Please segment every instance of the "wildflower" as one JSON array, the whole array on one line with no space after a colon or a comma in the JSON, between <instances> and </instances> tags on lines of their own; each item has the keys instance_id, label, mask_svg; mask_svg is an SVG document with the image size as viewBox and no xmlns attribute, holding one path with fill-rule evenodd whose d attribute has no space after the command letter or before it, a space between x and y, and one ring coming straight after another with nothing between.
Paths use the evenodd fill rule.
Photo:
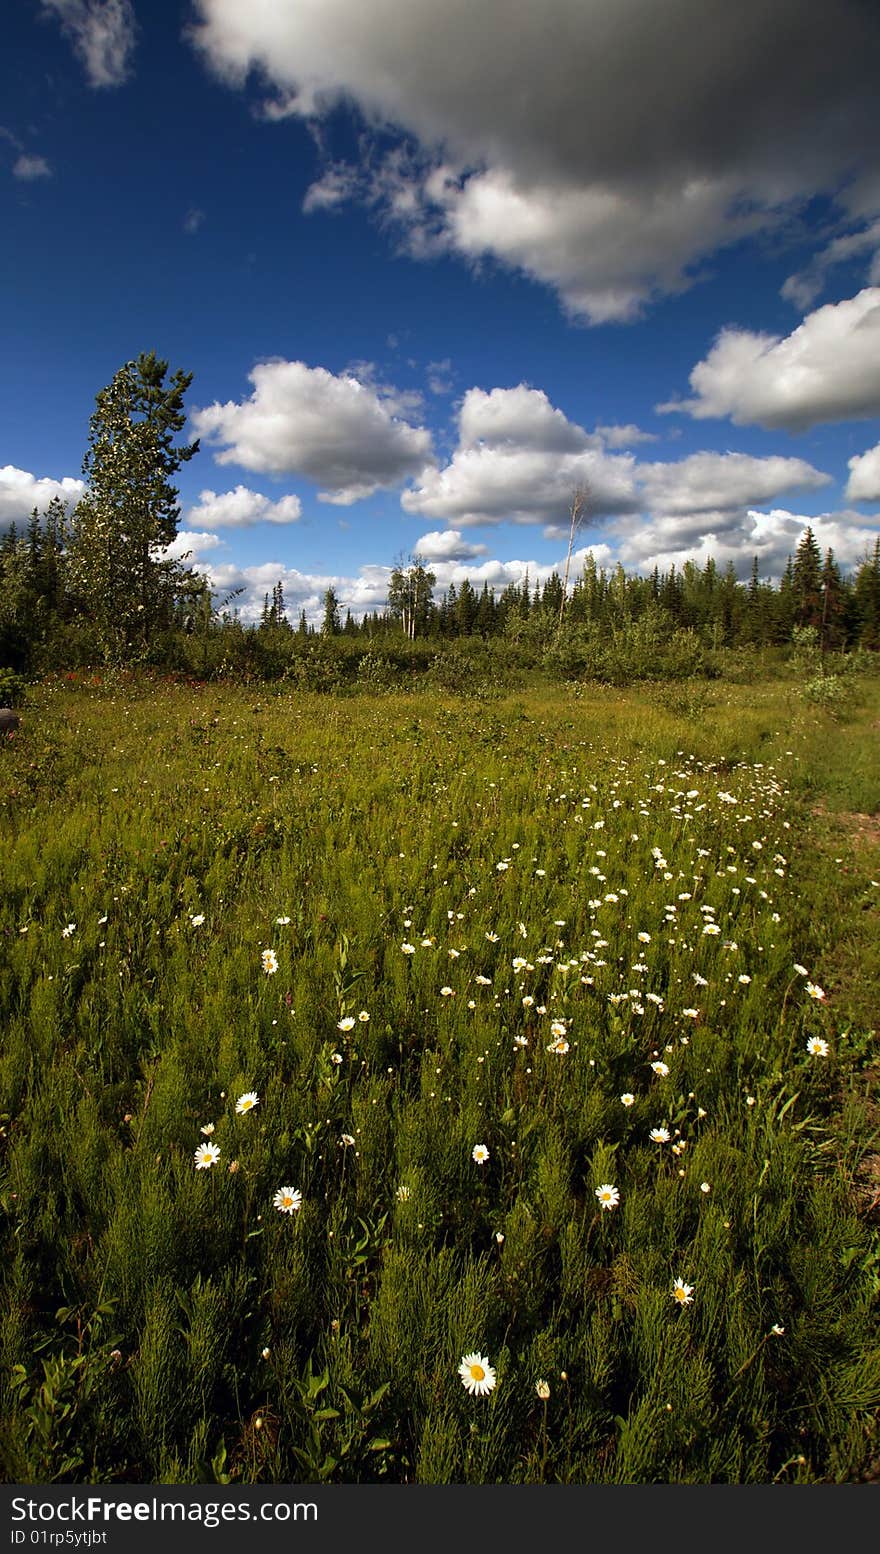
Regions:
<instances>
[{"instance_id":1,"label":"wildflower","mask_svg":"<svg viewBox=\"0 0 880 1554\"><path fill-rule=\"evenodd\" d=\"M651 935L646 932L639 932L637 936L639 941L646 944L651 942Z\"/></svg>"},{"instance_id":2,"label":"wildflower","mask_svg":"<svg viewBox=\"0 0 880 1554\"><path fill-rule=\"evenodd\" d=\"M198 1147L194 1154L195 1167L197 1170L208 1169L217 1163L221 1154L218 1145L207 1143Z\"/></svg>"},{"instance_id":3,"label":"wildflower","mask_svg":"<svg viewBox=\"0 0 880 1554\"><path fill-rule=\"evenodd\" d=\"M825 1057L829 1054L829 1045L827 1041L822 1038L817 1036L813 1036L808 1039L806 1045L807 1052L811 1055Z\"/></svg>"},{"instance_id":4,"label":"wildflower","mask_svg":"<svg viewBox=\"0 0 880 1554\"><path fill-rule=\"evenodd\" d=\"M415 946L410 943L404 942L401 947L402 953L408 955L412 955L416 953Z\"/></svg>"},{"instance_id":5,"label":"wildflower","mask_svg":"<svg viewBox=\"0 0 880 1554\"><path fill-rule=\"evenodd\" d=\"M783 1336L785 1332L785 1329L783 1325L777 1322L771 1326L770 1333L775 1336Z\"/></svg>"},{"instance_id":6,"label":"wildflower","mask_svg":"<svg viewBox=\"0 0 880 1554\"><path fill-rule=\"evenodd\" d=\"M673 1299L681 1306L688 1305L693 1303L693 1291L694 1287L686 1283L680 1278L676 1278L673 1284L673 1288L671 1294Z\"/></svg>"},{"instance_id":7,"label":"wildflower","mask_svg":"<svg viewBox=\"0 0 880 1554\"><path fill-rule=\"evenodd\" d=\"M824 990L816 984L809 981L806 984L806 990L810 997L818 1001L824 1001L826 997Z\"/></svg>"},{"instance_id":8,"label":"wildflower","mask_svg":"<svg viewBox=\"0 0 880 1554\"><path fill-rule=\"evenodd\" d=\"M689 1018L695 1019L699 1019L699 1010L695 1008L690 1007L682 1010L682 1015Z\"/></svg>"},{"instance_id":9,"label":"wildflower","mask_svg":"<svg viewBox=\"0 0 880 1554\"><path fill-rule=\"evenodd\" d=\"M484 936L488 942L493 943L498 943L499 936L492 932L486 931Z\"/></svg>"},{"instance_id":10,"label":"wildflower","mask_svg":"<svg viewBox=\"0 0 880 1554\"><path fill-rule=\"evenodd\" d=\"M266 1361L270 1357L271 1351L269 1347L264 1347L261 1352L261 1357Z\"/></svg>"},{"instance_id":11,"label":"wildflower","mask_svg":"<svg viewBox=\"0 0 880 1554\"><path fill-rule=\"evenodd\" d=\"M355 1023L354 1017L350 1016L345 1016L337 1024L337 1028L342 1031L346 1032L352 1029Z\"/></svg>"},{"instance_id":12,"label":"wildflower","mask_svg":"<svg viewBox=\"0 0 880 1554\"><path fill-rule=\"evenodd\" d=\"M200 1127L200 1131L204 1136L209 1137L215 1132L215 1125L212 1121Z\"/></svg>"},{"instance_id":13,"label":"wildflower","mask_svg":"<svg viewBox=\"0 0 880 1554\"><path fill-rule=\"evenodd\" d=\"M565 1020L554 1019L551 1023L550 1029L551 1035L555 1037L560 1036L565 1036L567 1029Z\"/></svg>"},{"instance_id":14,"label":"wildflower","mask_svg":"<svg viewBox=\"0 0 880 1554\"><path fill-rule=\"evenodd\" d=\"M473 1147L472 1154L472 1158L476 1164L483 1166L489 1158L489 1150L484 1144L478 1144Z\"/></svg>"},{"instance_id":15,"label":"wildflower","mask_svg":"<svg viewBox=\"0 0 880 1554\"><path fill-rule=\"evenodd\" d=\"M69 923L62 929L61 934L62 937L67 938L71 936L76 930L76 923Z\"/></svg>"},{"instance_id":16,"label":"wildflower","mask_svg":"<svg viewBox=\"0 0 880 1554\"><path fill-rule=\"evenodd\" d=\"M302 1204L302 1194L300 1190L289 1187L280 1187L273 1196L273 1203L278 1211L287 1214L292 1214L300 1209Z\"/></svg>"},{"instance_id":17,"label":"wildflower","mask_svg":"<svg viewBox=\"0 0 880 1554\"><path fill-rule=\"evenodd\" d=\"M337 1066L343 1063L343 1057L341 1053L337 1051L333 1051L330 1055L330 1062Z\"/></svg>"},{"instance_id":18,"label":"wildflower","mask_svg":"<svg viewBox=\"0 0 880 1554\"><path fill-rule=\"evenodd\" d=\"M807 968L799 963L793 963L793 968L800 976L808 977L809 973Z\"/></svg>"},{"instance_id":19,"label":"wildflower","mask_svg":"<svg viewBox=\"0 0 880 1554\"><path fill-rule=\"evenodd\" d=\"M440 988L440 995L444 997L454 996L454 989L448 985Z\"/></svg>"},{"instance_id":20,"label":"wildflower","mask_svg":"<svg viewBox=\"0 0 880 1554\"><path fill-rule=\"evenodd\" d=\"M564 1036L559 1036L548 1044L546 1050L561 1055L567 1054L570 1049L570 1045Z\"/></svg>"},{"instance_id":21,"label":"wildflower","mask_svg":"<svg viewBox=\"0 0 880 1554\"><path fill-rule=\"evenodd\" d=\"M703 1181L700 1185L700 1190L705 1194L711 1193L711 1184L707 1181Z\"/></svg>"},{"instance_id":22,"label":"wildflower","mask_svg":"<svg viewBox=\"0 0 880 1554\"><path fill-rule=\"evenodd\" d=\"M288 926L291 922L291 918L288 916L280 916L275 919L276 925L283 926Z\"/></svg>"},{"instance_id":23,"label":"wildflower","mask_svg":"<svg viewBox=\"0 0 880 1554\"><path fill-rule=\"evenodd\" d=\"M599 1201L602 1210L610 1211L619 1205L620 1199L619 1189L614 1185L605 1183L595 1189L595 1195Z\"/></svg>"},{"instance_id":24,"label":"wildflower","mask_svg":"<svg viewBox=\"0 0 880 1554\"><path fill-rule=\"evenodd\" d=\"M499 1246L504 1243L505 1237L504 1233L500 1231L495 1231L495 1237L496 1241Z\"/></svg>"},{"instance_id":25,"label":"wildflower","mask_svg":"<svg viewBox=\"0 0 880 1554\"><path fill-rule=\"evenodd\" d=\"M652 1142L663 1143L669 1142L670 1135L667 1129L661 1125L650 1130L649 1136Z\"/></svg>"},{"instance_id":26,"label":"wildflower","mask_svg":"<svg viewBox=\"0 0 880 1554\"><path fill-rule=\"evenodd\" d=\"M259 1098L256 1092L248 1092L239 1097L236 1103L236 1114L241 1115L245 1114L250 1111L259 1104Z\"/></svg>"},{"instance_id":27,"label":"wildflower","mask_svg":"<svg viewBox=\"0 0 880 1554\"><path fill-rule=\"evenodd\" d=\"M195 927L199 927L203 925L205 921L205 918L203 914L197 914L190 917L191 926Z\"/></svg>"},{"instance_id":28,"label":"wildflower","mask_svg":"<svg viewBox=\"0 0 880 1554\"><path fill-rule=\"evenodd\" d=\"M496 1385L496 1374L487 1357L475 1352L463 1356L459 1369L459 1375L465 1388L470 1395L486 1396Z\"/></svg>"},{"instance_id":29,"label":"wildflower","mask_svg":"<svg viewBox=\"0 0 880 1554\"><path fill-rule=\"evenodd\" d=\"M228 1174L237 1174L240 1168L239 1163L237 1159L233 1159L228 1166Z\"/></svg>"},{"instance_id":30,"label":"wildflower","mask_svg":"<svg viewBox=\"0 0 880 1554\"><path fill-rule=\"evenodd\" d=\"M340 1138L339 1142L341 1146L348 1147L354 1146L356 1142L355 1137L348 1133L343 1133Z\"/></svg>"},{"instance_id":31,"label":"wildflower","mask_svg":"<svg viewBox=\"0 0 880 1554\"><path fill-rule=\"evenodd\" d=\"M669 1073L669 1069L667 1064L661 1061L656 1061L650 1065L653 1071L661 1077L667 1077Z\"/></svg>"},{"instance_id":32,"label":"wildflower","mask_svg":"<svg viewBox=\"0 0 880 1554\"><path fill-rule=\"evenodd\" d=\"M541 1378L536 1381L536 1393L539 1399L546 1401L550 1396L550 1388L548 1383L545 1379Z\"/></svg>"},{"instance_id":33,"label":"wildflower","mask_svg":"<svg viewBox=\"0 0 880 1554\"><path fill-rule=\"evenodd\" d=\"M370 1016L368 1011L363 1010L359 1012L358 1019L360 1023L365 1023L369 1022Z\"/></svg>"},{"instance_id":34,"label":"wildflower","mask_svg":"<svg viewBox=\"0 0 880 1554\"><path fill-rule=\"evenodd\" d=\"M634 1104L635 1100L634 1094L627 1092L620 1096L621 1103L626 1107L630 1107Z\"/></svg>"},{"instance_id":35,"label":"wildflower","mask_svg":"<svg viewBox=\"0 0 880 1554\"><path fill-rule=\"evenodd\" d=\"M401 1184L396 1191L396 1197L401 1203L409 1200L411 1196L411 1188L405 1184Z\"/></svg>"},{"instance_id":36,"label":"wildflower","mask_svg":"<svg viewBox=\"0 0 880 1554\"><path fill-rule=\"evenodd\" d=\"M274 951L270 949L266 949L261 954L261 962L263 971L268 975L278 972L278 963L276 955Z\"/></svg>"},{"instance_id":37,"label":"wildflower","mask_svg":"<svg viewBox=\"0 0 880 1554\"><path fill-rule=\"evenodd\" d=\"M486 977L479 973L474 979L477 984L483 986L491 986L491 978Z\"/></svg>"}]
</instances>

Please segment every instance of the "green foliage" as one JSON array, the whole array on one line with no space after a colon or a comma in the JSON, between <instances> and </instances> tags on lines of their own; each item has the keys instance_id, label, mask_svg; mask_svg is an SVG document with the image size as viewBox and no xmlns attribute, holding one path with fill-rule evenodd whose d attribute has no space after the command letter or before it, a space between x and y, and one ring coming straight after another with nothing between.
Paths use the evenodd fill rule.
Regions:
<instances>
[{"instance_id":1,"label":"green foliage","mask_svg":"<svg viewBox=\"0 0 880 1554\"><path fill-rule=\"evenodd\" d=\"M0 1206L4 1285L0 1309L0 1465L11 1482L846 1482L867 1473L878 1452L880 1249L874 1215L876 910L877 680L861 673L847 722L833 725L792 677L739 686L698 676L621 689L583 681L552 695L474 696L474 670L493 643L450 642L467 694L436 684L404 695L387 678L438 656L430 642L372 641L369 668L355 639L303 637L274 621L254 638L284 637L319 689L191 684L114 672L30 684L27 734L2 753L0 808L9 845L0 852ZM468 1353L487 1355L498 1382L487 1396L468 1396L457 1372ZM211 1141L219 1161L197 1171L194 1151ZM275 1207L280 1188L303 1194L290 1214ZM860 799L862 830L834 813ZM621 1201L605 1209L596 1192L611 1183Z\"/></svg>"}]
</instances>

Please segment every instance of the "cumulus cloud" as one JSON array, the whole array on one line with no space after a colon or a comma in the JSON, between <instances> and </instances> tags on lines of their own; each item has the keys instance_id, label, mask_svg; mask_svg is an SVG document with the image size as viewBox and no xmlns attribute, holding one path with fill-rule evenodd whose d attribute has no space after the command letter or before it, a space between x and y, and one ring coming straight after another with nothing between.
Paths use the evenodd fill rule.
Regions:
<instances>
[{"instance_id":1,"label":"cumulus cloud","mask_svg":"<svg viewBox=\"0 0 880 1554\"><path fill-rule=\"evenodd\" d=\"M658 413L684 412L696 418L729 417L736 424L801 431L819 423L866 418L880 414L880 287L868 287L849 299L817 309L786 338L734 328L723 329L706 358L695 365L689 378L696 397L655 406Z\"/></svg>"},{"instance_id":2,"label":"cumulus cloud","mask_svg":"<svg viewBox=\"0 0 880 1554\"><path fill-rule=\"evenodd\" d=\"M129 0L43 0L44 13L56 16L84 68L89 85L96 88L120 86L131 74L131 57L134 51L137 29L134 10Z\"/></svg>"},{"instance_id":3,"label":"cumulus cloud","mask_svg":"<svg viewBox=\"0 0 880 1554\"><path fill-rule=\"evenodd\" d=\"M585 522L645 511L670 515L738 510L773 499L786 490L819 489L832 479L802 459L777 456L759 458L739 453L700 452L682 460L639 464L632 454L612 455L603 450L602 439L566 417L541 391L522 384L512 389L469 389L458 409L459 443L446 467L427 470L416 485L402 495L402 505L409 513L445 519L458 528L506 522L544 524L546 537L556 539L568 534L571 498L576 487L588 488Z\"/></svg>"},{"instance_id":4,"label":"cumulus cloud","mask_svg":"<svg viewBox=\"0 0 880 1554\"><path fill-rule=\"evenodd\" d=\"M596 434L608 446L614 448L633 446L640 444L656 442L661 440L658 434L646 432L633 423L622 425L597 425Z\"/></svg>"},{"instance_id":5,"label":"cumulus cloud","mask_svg":"<svg viewBox=\"0 0 880 1554\"><path fill-rule=\"evenodd\" d=\"M642 464L638 469L638 481L647 509L673 516L739 509L772 499L787 490L818 489L831 483L832 477L801 459L778 456L756 457L740 453L700 452L678 461Z\"/></svg>"},{"instance_id":6,"label":"cumulus cloud","mask_svg":"<svg viewBox=\"0 0 880 1554\"><path fill-rule=\"evenodd\" d=\"M57 480L47 477L40 477L11 465L0 467L0 526L7 526L13 523L20 525L29 518L35 506L39 512L44 512L53 497L59 497L72 508L85 490L85 483L79 479L68 477Z\"/></svg>"},{"instance_id":7,"label":"cumulus cloud","mask_svg":"<svg viewBox=\"0 0 880 1554\"><path fill-rule=\"evenodd\" d=\"M427 430L412 425L398 413L401 401L393 391L375 387L349 375L336 376L321 367L312 368L300 361L277 360L258 365L248 376L254 390L246 400L215 404L193 412L191 418L198 437L222 446L215 456L217 464L235 463L245 469L263 473L305 476L320 486L319 500L346 506L381 489L393 487L424 468L431 458L431 436Z\"/></svg>"},{"instance_id":8,"label":"cumulus cloud","mask_svg":"<svg viewBox=\"0 0 880 1554\"><path fill-rule=\"evenodd\" d=\"M197 566L201 557L204 553L224 546L225 542L216 534L211 532L184 530L179 531L174 541L161 551L162 558L168 560L179 560L186 559L190 565Z\"/></svg>"},{"instance_id":9,"label":"cumulus cloud","mask_svg":"<svg viewBox=\"0 0 880 1554\"><path fill-rule=\"evenodd\" d=\"M854 501L880 501L880 442L863 454L852 458L847 462L850 473L845 492L848 499Z\"/></svg>"},{"instance_id":10,"label":"cumulus cloud","mask_svg":"<svg viewBox=\"0 0 880 1554\"><path fill-rule=\"evenodd\" d=\"M486 545L466 541L460 530L450 529L443 531L435 531L424 534L413 548L413 554L428 562L450 561L459 562L487 554Z\"/></svg>"},{"instance_id":11,"label":"cumulus cloud","mask_svg":"<svg viewBox=\"0 0 880 1554\"><path fill-rule=\"evenodd\" d=\"M12 169L13 176L17 179L23 181L34 181L52 177L52 169L44 157L37 155L22 153L15 162Z\"/></svg>"},{"instance_id":12,"label":"cumulus cloud","mask_svg":"<svg viewBox=\"0 0 880 1554\"><path fill-rule=\"evenodd\" d=\"M446 519L464 527L508 521L521 524L560 521L568 510L574 487L590 486L590 513L592 517L633 510L636 505L632 455L608 456L598 440L552 405L544 392L520 383L516 388L469 389L458 412L459 444L447 467L426 470L414 488L405 492L401 500L405 511L426 517Z\"/></svg>"},{"instance_id":13,"label":"cumulus cloud","mask_svg":"<svg viewBox=\"0 0 880 1554\"><path fill-rule=\"evenodd\" d=\"M200 523L211 529L222 528L247 528L261 522L282 525L298 522L302 511L300 499L295 495L287 495L274 502L264 495L239 484L233 490L218 494L207 488L200 493L199 500L187 513L187 522Z\"/></svg>"},{"instance_id":14,"label":"cumulus cloud","mask_svg":"<svg viewBox=\"0 0 880 1554\"><path fill-rule=\"evenodd\" d=\"M359 164L330 163L307 195L307 209L328 210L359 197L395 224L413 254L452 252L477 262L489 257L554 287L570 312L594 323L635 317L653 295L690 285L699 262L725 245L771 227L816 193L834 197L869 216L878 192L872 176L880 147L875 85L880 73L880 16L860 0L835 0L832 26L822 0L739 0L735 6L709 8L700 0L547 0L540 6L501 0L446 0L326 0L311 6L241 5L240 0L197 0L192 37L211 68L233 86L258 79L267 117L299 116L315 124L342 103L358 107L367 128Z\"/></svg>"}]
</instances>

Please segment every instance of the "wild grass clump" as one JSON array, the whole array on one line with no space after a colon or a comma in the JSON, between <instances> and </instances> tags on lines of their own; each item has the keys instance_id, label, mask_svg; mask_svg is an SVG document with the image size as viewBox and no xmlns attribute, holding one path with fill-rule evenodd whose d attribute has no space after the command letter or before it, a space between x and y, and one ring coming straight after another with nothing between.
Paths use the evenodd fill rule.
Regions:
<instances>
[{"instance_id":1,"label":"wild grass clump","mask_svg":"<svg viewBox=\"0 0 880 1554\"><path fill-rule=\"evenodd\" d=\"M0 805L8 844L0 856L0 1087L4 1284L0 1316L0 1461L15 1482L842 1482L870 1473L880 1401L880 1239L869 1187L877 1154L876 1023L859 968L876 969L878 849L869 829L847 847L845 812L880 809L876 764L866 732L880 698L870 677L838 726L787 682L741 687L685 680L639 691L577 685L550 697L449 683L446 665L429 694L403 694L380 654L358 672L362 696L329 697L317 656L303 691L54 681L31 689L27 728L0 755Z\"/></svg>"}]
</instances>

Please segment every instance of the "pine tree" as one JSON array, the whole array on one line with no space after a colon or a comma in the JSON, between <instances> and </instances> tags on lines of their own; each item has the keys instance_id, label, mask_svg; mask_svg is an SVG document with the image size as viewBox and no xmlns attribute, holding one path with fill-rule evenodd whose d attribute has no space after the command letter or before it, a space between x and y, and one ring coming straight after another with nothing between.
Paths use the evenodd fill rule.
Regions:
<instances>
[{"instance_id":1,"label":"pine tree","mask_svg":"<svg viewBox=\"0 0 880 1554\"><path fill-rule=\"evenodd\" d=\"M797 626L820 628L823 614L822 585L822 557L811 527L807 526L795 553L792 576L795 622Z\"/></svg>"},{"instance_id":2,"label":"pine tree","mask_svg":"<svg viewBox=\"0 0 880 1554\"><path fill-rule=\"evenodd\" d=\"M324 595L324 614L321 629L322 635L331 636L339 635L341 631L341 624L338 599L333 588L329 586Z\"/></svg>"}]
</instances>

